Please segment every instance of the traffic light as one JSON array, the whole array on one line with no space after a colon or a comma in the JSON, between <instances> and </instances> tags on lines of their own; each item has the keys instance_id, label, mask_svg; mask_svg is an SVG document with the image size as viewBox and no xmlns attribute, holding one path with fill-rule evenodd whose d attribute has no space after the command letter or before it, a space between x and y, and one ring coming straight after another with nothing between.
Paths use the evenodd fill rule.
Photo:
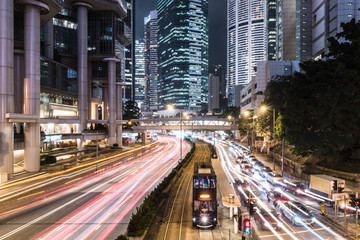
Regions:
<instances>
[{"instance_id":1,"label":"traffic light","mask_svg":"<svg viewBox=\"0 0 360 240\"><path fill-rule=\"evenodd\" d=\"M254 205L251 200L249 203L249 212L250 216L252 216L254 212Z\"/></svg>"},{"instance_id":2,"label":"traffic light","mask_svg":"<svg viewBox=\"0 0 360 240\"><path fill-rule=\"evenodd\" d=\"M354 207L358 209L360 208L360 199L356 199L354 202Z\"/></svg>"},{"instance_id":3,"label":"traffic light","mask_svg":"<svg viewBox=\"0 0 360 240\"><path fill-rule=\"evenodd\" d=\"M333 186L332 186L334 191L337 191L338 187L337 182L337 180L333 180Z\"/></svg>"},{"instance_id":4,"label":"traffic light","mask_svg":"<svg viewBox=\"0 0 360 240\"><path fill-rule=\"evenodd\" d=\"M251 224L250 219L244 219L244 232L246 233L250 233L251 229Z\"/></svg>"}]
</instances>

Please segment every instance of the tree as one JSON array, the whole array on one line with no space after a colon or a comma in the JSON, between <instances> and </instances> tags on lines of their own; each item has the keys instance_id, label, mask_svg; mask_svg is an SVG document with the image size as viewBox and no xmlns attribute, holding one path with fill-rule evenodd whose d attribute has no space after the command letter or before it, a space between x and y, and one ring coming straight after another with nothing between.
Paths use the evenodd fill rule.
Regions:
<instances>
[{"instance_id":1,"label":"tree","mask_svg":"<svg viewBox=\"0 0 360 240\"><path fill-rule=\"evenodd\" d=\"M267 136L272 137L271 134L273 131L272 127L273 129L272 116L273 118L272 111L266 111L260 114L258 114L256 123L256 127L257 133L262 136Z\"/></svg>"},{"instance_id":2,"label":"tree","mask_svg":"<svg viewBox=\"0 0 360 240\"><path fill-rule=\"evenodd\" d=\"M353 56L360 56L360 22L356 23L353 19L350 23L342 24L344 31L329 39L330 45L329 49L328 60L309 60L300 64L301 71L288 78L279 78L275 81L269 83L267 93L267 101L279 108L282 116L281 123L285 140L294 147L295 153L302 155L317 154L331 158L336 157L346 162L360 158L360 59Z\"/></svg>"},{"instance_id":3,"label":"tree","mask_svg":"<svg viewBox=\"0 0 360 240\"><path fill-rule=\"evenodd\" d=\"M134 101L128 100L130 101L125 102L123 118L125 120L135 119L139 119L141 116L140 109L135 101Z\"/></svg>"}]
</instances>

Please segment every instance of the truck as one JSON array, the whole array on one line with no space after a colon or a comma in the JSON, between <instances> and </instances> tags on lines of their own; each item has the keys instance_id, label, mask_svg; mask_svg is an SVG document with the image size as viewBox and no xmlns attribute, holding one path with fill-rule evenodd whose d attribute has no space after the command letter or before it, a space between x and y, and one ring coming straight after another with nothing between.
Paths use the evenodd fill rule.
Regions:
<instances>
[{"instance_id":1,"label":"truck","mask_svg":"<svg viewBox=\"0 0 360 240\"><path fill-rule=\"evenodd\" d=\"M338 178L322 174L318 174L320 175L311 175L310 178L310 183L309 190L314 193L330 199L333 199L333 194L336 193L341 193L343 189L344 191L345 185L345 180Z\"/></svg>"}]
</instances>

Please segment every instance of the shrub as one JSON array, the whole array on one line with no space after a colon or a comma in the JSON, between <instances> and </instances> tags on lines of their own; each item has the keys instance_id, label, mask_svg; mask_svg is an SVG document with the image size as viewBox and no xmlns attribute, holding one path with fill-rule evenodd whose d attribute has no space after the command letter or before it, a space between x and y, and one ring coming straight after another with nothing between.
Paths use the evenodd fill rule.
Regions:
<instances>
[{"instance_id":1,"label":"shrub","mask_svg":"<svg viewBox=\"0 0 360 240\"><path fill-rule=\"evenodd\" d=\"M47 155L44 162L46 163L44 164L51 164L56 163L56 158L57 157L53 156L48 155L48 157Z\"/></svg>"},{"instance_id":2,"label":"shrub","mask_svg":"<svg viewBox=\"0 0 360 240\"><path fill-rule=\"evenodd\" d=\"M119 236L114 240L128 240L128 239L125 235L121 235Z\"/></svg>"},{"instance_id":3,"label":"shrub","mask_svg":"<svg viewBox=\"0 0 360 240\"><path fill-rule=\"evenodd\" d=\"M116 143L114 143L113 146L115 148L119 147L120 146Z\"/></svg>"}]
</instances>

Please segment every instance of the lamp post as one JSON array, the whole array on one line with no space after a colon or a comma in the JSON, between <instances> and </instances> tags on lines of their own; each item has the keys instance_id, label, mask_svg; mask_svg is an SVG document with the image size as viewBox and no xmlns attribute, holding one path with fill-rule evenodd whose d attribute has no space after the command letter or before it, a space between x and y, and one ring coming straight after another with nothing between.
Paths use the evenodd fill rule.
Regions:
<instances>
[{"instance_id":1,"label":"lamp post","mask_svg":"<svg viewBox=\"0 0 360 240\"><path fill-rule=\"evenodd\" d=\"M179 111L180 109L180 161L182 161L182 110L180 107ZM171 111L174 110L174 106L173 105L169 105L168 104L167 109Z\"/></svg>"},{"instance_id":2,"label":"lamp post","mask_svg":"<svg viewBox=\"0 0 360 240\"><path fill-rule=\"evenodd\" d=\"M273 117L272 124L273 122L272 127L272 135L271 133L272 140L270 142L270 147L271 145L275 139L275 108L268 106L263 105L263 106L260 107L260 109L263 113L264 112L268 110L272 109ZM273 170L275 171L276 169L275 158L273 158Z\"/></svg>"},{"instance_id":3,"label":"lamp post","mask_svg":"<svg viewBox=\"0 0 360 240\"><path fill-rule=\"evenodd\" d=\"M250 116L250 112L247 110L242 114L247 118ZM249 135L250 127L248 130L247 136L248 134L247 139L248 146L249 144L250 146L249 141Z\"/></svg>"}]
</instances>

